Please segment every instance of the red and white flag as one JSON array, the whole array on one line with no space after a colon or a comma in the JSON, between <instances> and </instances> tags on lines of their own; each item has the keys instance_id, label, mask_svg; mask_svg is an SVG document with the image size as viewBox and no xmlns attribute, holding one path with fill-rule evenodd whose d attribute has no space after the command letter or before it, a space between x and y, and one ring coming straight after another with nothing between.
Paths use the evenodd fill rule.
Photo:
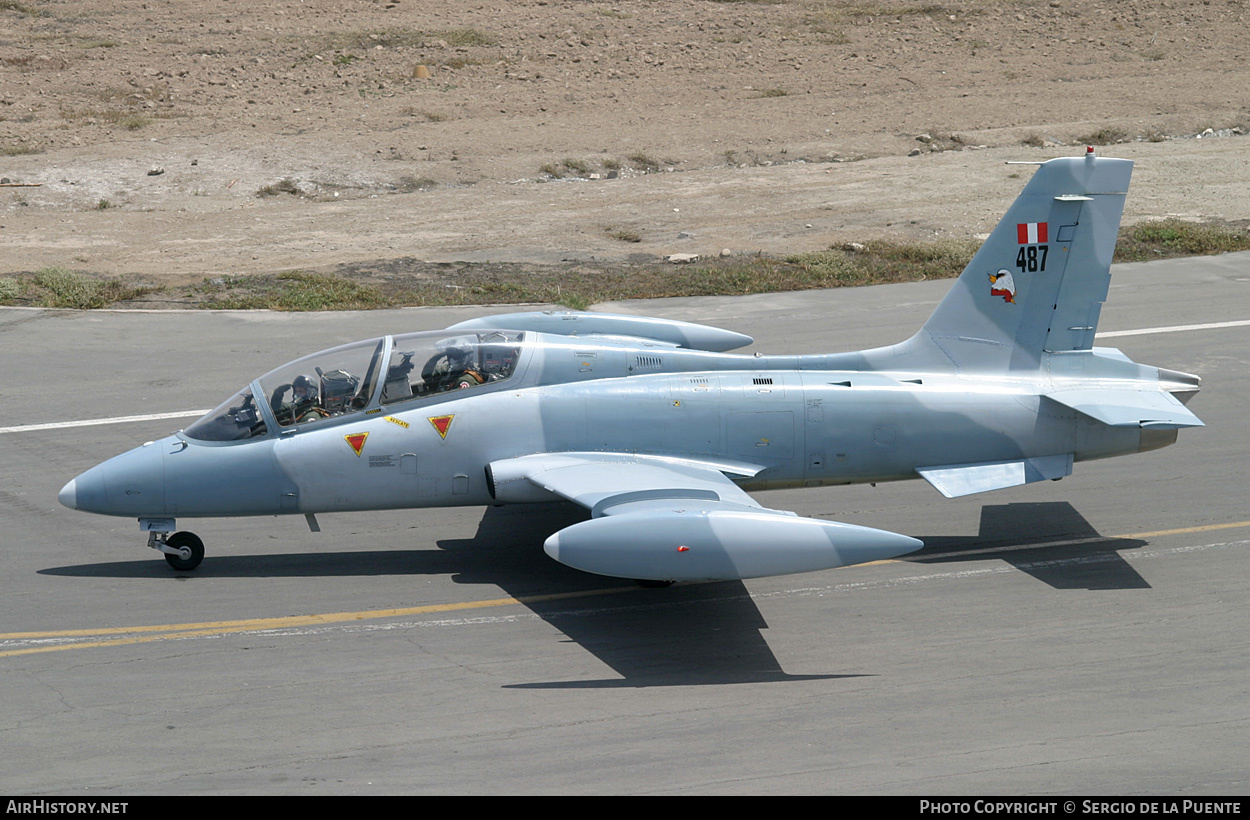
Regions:
<instances>
[{"instance_id":1,"label":"red and white flag","mask_svg":"<svg viewBox=\"0 0 1250 820\"><path fill-rule=\"evenodd\" d=\"M1018 244L1033 244L1044 243L1048 241L1048 223L1045 222L1035 223L1017 223Z\"/></svg>"}]
</instances>

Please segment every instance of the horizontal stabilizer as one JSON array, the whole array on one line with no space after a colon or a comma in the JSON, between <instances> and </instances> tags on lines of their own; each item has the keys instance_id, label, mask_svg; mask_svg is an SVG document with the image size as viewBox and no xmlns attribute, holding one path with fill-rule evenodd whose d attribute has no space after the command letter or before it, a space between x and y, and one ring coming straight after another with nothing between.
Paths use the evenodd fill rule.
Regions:
<instances>
[{"instance_id":1,"label":"horizontal stabilizer","mask_svg":"<svg viewBox=\"0 0 1250 820\"><path fill-rule=\"evenodd\" d=\"M1072 474L1073 454L1063 454L1017 460L974 464L952 465L918 468L917 472L935 488L948 498L952 498L987 491L1007 488L1049 479L1058 479Z\"/></svg>"},{"instance_id":2,"label":"horizontal stabilizer","mask_svg":"<svg viewBox=\"0 0 1250 820\"><path fill-rule=\"evenodd\" d=\"M607 516L578 523L549 537L543 547L550 557L572 567L597 574L643 580L676 581L731 580L813 571L892 558L923 547L919 540L899 534L854 525L798 517L767 510L719 509L720 502L695 500L684 507Z\"/></svg>"},{"instance_id":3,"label":"horizontal stabilizer","mask_svg":"<svg viewBox=\"0 0 1250 820\"><path fill-rule=\"evenodd\" d=\"M719 328L693 323L655 318L602 313L569 311L539 311L489 316L458 323L447 329L489 328L536 332L568 336L594 336L627 337L668 343L683 348L716 352L723 352L744 347L754 342L750 336Z\"/></svg>"},{"instance_id":4,"label":"horizontal stabilizer","mask_svg":"<svg viewBox=\"0 0 1250 820\"><path fill-rule=\"evenodd\" d=\"M1160 390L1122 390L1094 388L1059 391L1047 394L1046 398L1077 411L1107 425L1166 429L1205 426L1200 420L1172 395Z\"/></svg>"}]
</instances>

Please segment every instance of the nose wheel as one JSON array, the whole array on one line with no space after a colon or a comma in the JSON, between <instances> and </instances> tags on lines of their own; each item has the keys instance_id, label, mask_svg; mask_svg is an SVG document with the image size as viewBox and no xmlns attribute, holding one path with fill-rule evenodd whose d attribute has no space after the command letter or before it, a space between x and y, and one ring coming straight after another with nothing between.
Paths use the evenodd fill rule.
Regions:
<instances>
[{"instance_id":1,"label":"nose wheel","mask_svg":"<svg viewBox=\"0 0 1250 820\"><path fill-rule=\"evenodd\" d=\"M184 572L194 570L202 562L204 555L204 546L202 540L192 532L180 531L169 535L165 533L149 532L149 546L163 553L166 561L172 569Z\"/></svg>"}]
</instances>

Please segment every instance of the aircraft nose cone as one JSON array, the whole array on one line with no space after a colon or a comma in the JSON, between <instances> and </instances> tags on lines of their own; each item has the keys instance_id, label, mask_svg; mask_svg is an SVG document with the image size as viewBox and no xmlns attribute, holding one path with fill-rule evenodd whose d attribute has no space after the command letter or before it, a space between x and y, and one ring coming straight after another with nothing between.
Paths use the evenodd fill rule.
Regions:
<instances>
[{"instance_id":1,"label":"aircraft nose cone","mask_svg":"<svg viewBox=\"0 0 1250 820\"><path fill-rule=\"evenodd\" d=\"M154 442L122 454L81 474L66 484L57 495L60 503L72 509L100 514L143 517L164 515L164 475L160 447Z\"/></svg>"},{"instance_id":2,"label":"aircraft nose cone","mask_svg":"<svg viewBox=\"0 0 1250 820\"><path fill-rule=\"evenodd\" d=\"M77 509L76 488L76 479L72 479L65 484L58 494L58 499L61 504L71 509Z\"/></svg>"},{"instance_id":3,"label":"aircraft nose cone","mask_svg":"<svg viewBox=\"0 0 1250 820\"><path fill-rule=\"evenodd\" d=\"M106 512L109 502L105 481L105 474L100 465L70 480L58 493L58 499L61 504L71 509L92 512Z\"/></svg>"}]
</instances>

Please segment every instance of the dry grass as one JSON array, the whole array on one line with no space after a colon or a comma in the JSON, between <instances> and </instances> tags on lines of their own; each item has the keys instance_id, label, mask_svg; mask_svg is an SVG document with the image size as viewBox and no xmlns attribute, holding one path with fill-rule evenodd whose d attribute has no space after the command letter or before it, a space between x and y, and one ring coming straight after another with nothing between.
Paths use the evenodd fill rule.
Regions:
<instances>
[{"instance_id":1,"label":"dry grass","mask_svg":"<svg viewBox=\"0 0 1250 820\"><path fill-rule=\"evenodd\" d=\"M438 182L432 178L426 177L417 177L409 175L404 175L397 180L394 186L396 191L400 193L408 193L429 190L438 187Z\"/></svg>"},{"instance_id":2,"label":"dry grass","mask_svg":"<svg viewBox=\"0 0 1250 820\"><path fill-rule=\"evenodd\" d=\"M91 124L97 122L120 126L129 130L138 130L151 122L151 118L132 110L117 108L98 109L92 108L77 109L61 108L60 113L63 119Z\"/></svg>"},{"instance_id":3,"label":"dry grass","mask_svg":"<svg viewBox=\"0 0 1250 820\"><path fill-rule=\"evenodd\" d=\"M974 240L942 240L930 243L866 242L778 259L764 256L738 256L678 267L658 260L639 263L588 262L545 265L514 263L434 263L408 258L339 265L333 272L288 271L275 275L221 277L178 292L162 291L162 304L213 309L268 309L286 311L353 310L422 305L524 304L560 304L580 310L605 301L699 295L736 295L950 278L959 275L981 244ZM57 268L46 268L34 274L0 280L0 303L95 309L137 300L156 289ZM1116 262L1250 250L1250 230L1244 225L1166 221L1131 226L1121 232ZM624 242L639 242L639 232L609 225L604 232Z\"/></svg>"},{"instance_id":4,"label":"dry grass","mask_svg":"<svg viewBox=\"0 0 1250 820\"><path fill-rule=\"evenodd\" d=\"M1142 223L1122 229L1117 245L1114 262L1148 261L1163 258L1208 255L1250 250L1250 232L1245 225L1222 223L1197 223L1168 219Z\"/></svg>"},{"instance_id":5,"label":"dry grass","mask_svg":"<svg viewBox=\"0 0 1250 820\"><path fill-rule=\"evenodd\" d=\"M39 147L27 144L18 143L9 145L0 145L0 156L18 156L42 153L43 149Z\"/></svg>"},{"instance_id":6,"label":"dry grass","mask_svg":"<svg viewBox=\"0 0 1250 820\"><path fill-rule=\"evenodd\" d=\"M422 47L440 41L451 47L491 46L498 42L495 37L485 32L470 28L427 31L404 27L393 27L377 30L334 32L321 37L323 47L331 50L368 49L376 46L391 47Z\"/></svg>"},{"instance_id":7,"label":"dry grass","mask_svg":"<svg viewBox=\"0 0 1250 820\"><path fill-rule=\"evenodd\" d=\"M632 243L638 243L642 241L642 233L636 230L624 228L618 228L614 226L609 226L604 229L606 234L612 238L623 242Z\"/></svg>"},{"instance_id":8,"label":"dry grass","mask_svg":"<svg viewBox=\"0 0 1250 820\"><path fill-rule=\"evenodd\" d=\"M259 197L272 197L284 193L295 195L299 195L300 191L297 182L290 178L284 178L276 183L264 186L257 190L256 195Z\"/></svg>"},{"instance_id":9,"label":"dry grass","mask_svg":"<svg viewBox=\"0 0 1250 820\"><path fill-rule=\"evenodd\" d=\"M1123 129L1112 126L1103 126L1095 131L1083 136L1076 138L1077 142L1089 145L1109 145L1127 141L1131 136Z\"/></svg>"},{"instance_id":10,"label":"dry grass","mask_svg":"<svg viewBox=\"0 0 1250 820\"><path fill-rule=\"evenodd\" d=\"M282 311L360 310L387 307L394 303L386 295L375 287L339 277L302 271L289 271L277 275L240 278L232 281L245 287L231 287L229 283L218 284L207 281L201 288L203 300L200 306L211 309L268 309Z\"/></svg>"},{"instance_id":11,"label":"dry grass","mask_svg":"<svg viewBox=\"0 0 1250 820\"><path fill-rule=\"evenodd\" d=\"M660 161L643 152L635 152L627 155L626 159L633 169L648 172L652 172L658 170L661 164Z\"/></svg>"},{"instance_id":12,"label":"dry grass","mask_svg":"<svg viewBox=\"0 0 1250 820\"><path fill-rule=\"evenodd\" d=\"M156 286L131 284L119 279L105 279L60 267L46 267L30 275L0 280L0 304L37 306L50 308L95 309L108 307L119 302L137 299L160 290Z\"/></svg>"}]
</instances>

